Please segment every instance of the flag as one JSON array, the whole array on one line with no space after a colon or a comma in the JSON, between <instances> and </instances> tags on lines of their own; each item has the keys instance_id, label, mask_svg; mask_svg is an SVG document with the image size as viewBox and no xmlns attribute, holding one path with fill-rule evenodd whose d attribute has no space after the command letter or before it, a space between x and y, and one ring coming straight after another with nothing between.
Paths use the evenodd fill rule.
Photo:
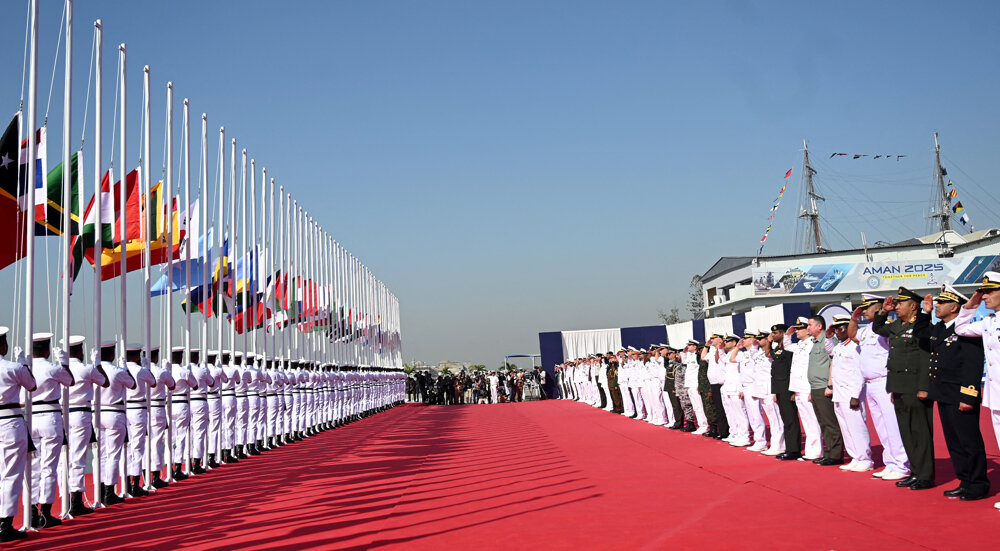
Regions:
<instances>
[{"instance_id":1,"label":"flag","mask_svg":"<svg viewBox=\"0 0 1000 551\"><path fill-rule=\"evenodd\" d=\"M36 223L35 236L55 236L62 235L62 229L64 208L63 204L63 164L59 163L48 175L47 178L43 208L36 209L35 216ZM74 235L79 234L80 192L82 185L82 159L81 152L76 152L71 155L70 196L70 225L69 234Z\"/></svg>"},{"instance_id":2,"label":"flag","mask_svg":"<svg viewBox=\"0 0 1000 551\"><path fill-rule=\"evenodd\" d=\"M961 201L958 201L952 208L954 213L957 213L963 210L964 210L964 206L962 205Z\"/></svg>"},{"instance_id":3,"label":"flag","mask_svg":"<svg viewBox=\"0 0 1000 551\"><path fill-rule=\"evenodd\" d=\"M793 171L793 170L791 167L786 173L784 177L785 179L789 178Z\"/></svg>"},{"instance_id":4,"label":"flag","mask_svg":"<svg viewBox=\"0 0 1000 551\"><path fill-rule=\"evenodd\" d=\"M25 212L20 203L19 180L20 167L19 162L19 140L20 112L13 118L0 139L0 235L4 236L0 246L0 269L12 264L24 256L26 244L24 237Z\"/></svg>"},{"instance_id":5,"label":"flag","mask_svg":"<svg viewBox=\"0 0 1000 551\"><path fill-rule=\"evenodd\" d=\"M46 189L46 176L47 172L46 153L46 127L36 130L35 136L36 140L35 162L35 180L34 184L35 190L33 210L35 221L44 220L46 215L46 205L48 197ZM20 198L23 210L29 210L29 206L24 204L27 198L26 194L27 164L28 147L26 139L21 142L20 159L20 164L26 167L21 169L19 181L21 193ZM37 228L36 235L40 235Z\"/></svg>"},{"instance_id":6,"label":"flag","mask_svg":"<svg viewBox=\"0 0 1000 551\"><path fill-rule=\"evenodd\" d=\"M949 186L953 186L953 182L950 180L949 180L947 185Z\"/></svg>"},{"instance_id":7,"label":"flag","mask_svg":"<svg viewBox=\"0 0 1000 551\"><path fill-rule=\"evenodd\" d=\"M970 220L967 214L968 213L963 213L961 217L960 218L960 222L964 225L968 224Z\"/></svg>"},{"instance_id":8,"label":"flag","mask_svg":"<svg viewBox=\"0 0 1000 551\"><path fill-rule=\"evenodd\" d=\"M949 191L948 196L949 199L954 199L957 195L957 190L953 188Z\"/></svg>"},{"instance_id":9,"label":"flag","mask_svg":"<svg viewBox=\"0 0 1000 551\"><path fill-rule=\"evenodd\" d=\"M178 252L178 259L164 265L162 269L162 276L151 287L150 295L154 297L166 294L168 290L168 272L172 272L172 291L179 291L201 285L204 280L204 268L206 264L202 259L204 255L205 243L203 237L199 236L196 246L192 247L193 255L192 260L184 260L184 247L182 242ZM207 242L212 243L212 230L210 229L207 236ZM210 250L208 262L211 263L211 252ZM186 277L190 270L190 282Z\"/></svg>"},{"instance_id":10,"label":"flag","mask_svg":"<svg viewBox=\"0 0 1000 551\"><path fill-rule=\"evenodd\" d=\"M91 198L84 212L84 220L82 229L78 236L74 236L72 241L73 267L73 278L77 276L85 258L93 258L93 249L99 230L103 247L112 247L115 243L115 235L114 226L120 216L119 199L121 192L120 182L115 184L113 189L110 184L110 172L106 172L102 177L100 194L101 202L101 213L96 212L95 205L95 197ZM135 190L129 189L130 194Z\"/></svg>"}]
</instances>

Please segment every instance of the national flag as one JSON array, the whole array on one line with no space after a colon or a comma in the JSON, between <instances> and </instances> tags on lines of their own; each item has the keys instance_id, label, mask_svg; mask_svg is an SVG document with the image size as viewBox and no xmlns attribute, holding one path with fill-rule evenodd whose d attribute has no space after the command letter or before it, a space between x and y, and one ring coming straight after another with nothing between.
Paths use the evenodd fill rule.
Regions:
<instances>
[{"instance_id":1,"label":"national flag","mask_svg":"<svg viewBox=\"0 0 1000 551\"><path fill-rule=\"evenodd\" d=\"M44 207L36 210L35 215L36 224L35 231L35 236L55 236L62 235L63 213L63 164L59 163L48 175L45 192ZM83 169L81 152L76 152L71 155L70 196L70 235L79 235L79 220Z\"/></svg>"},{"instance_id":2,"label":"national flag","mask_svg":"<svg viewBox=\"0 0 1000 551\"><path fill-rule=\"evenodd\" d=\"M106 172L102 177L100 195L101 201L101 213L97 212L95 206L95 196L91 198L84 212L84 220L82 229L79 236L74 236L72 241L73 261L73 278L77 276L82 265L84 258L93 259L93 250L99 230L103 248L115 246L115 226L119 218L121 189L120 182L116 183L112 189L110 182L111 172ZM135 193L135 187L128 187L128 193Z\"/></svg>"},{"instance_id":3,"label":"national flag","mask_svg":"<svg viewBox=\"0 0 1000 551\"><path fill-rule=\"evenodd\" d=\"M166 294L168 289L168 271L172 273L172 291L179 291L201 285L205 278L204 269L206 264L202 259L205 253L205 247L204 238L197 236L197 245L192 247L193 259L184 261L184 248L183 243L179 246L178 259L164 265L162 269L162 276L151 287L150 295L154 297ZM210 229L207 236L207 242L212 244L212 230ZM211 247L209 247L209 254L208 263L211 264ZM190 281L188 281L188 273L190 273Z\"/></svg>"},{"instance_id":4,"label":"national flag","mask_svg":"<svg viewBox=\"0 0 1000 551\"><path fill-rule=\"evenodd\" d=\"M25 255L26 242L24 238L25 212L20 203L19 182L20 178L19 152L20 112L13 118L0 139L0 233L3 237L0 247L0 269L14 263Z\"/></svg>"},{"instance_id":5,"label":"national flag","mask_svg":"<svg viewBox=\"0 0 1000 551\"><path fill-rule=\"evenodd\" d=\"M46 128L42 127L35 132L36 145L35 154L35 180L34 185L35 189L33 210L35 221L44 220L46 216L46 205L48 197L46 189L47 161ZM28 210L29 206L25 204L27 198L26 191L28 145L26 139L21 142L21 147L19 156L20 164L24 166L20 172L19 187L21 191L20 198L23 210ZM37 228L35 235L39 235Z\"/></svg>"},{"instance_id":6,"label":"national flag","mask_svg":"<svg viewBox=\"0 0 1000 551\"><path fill-rule=\"evenodd\" d=\"M960 201L953 205L952 209L954 213L957 213L963 210L964 210L964 206L962 205L961 201Z\"/></svg>"}]
</instances>

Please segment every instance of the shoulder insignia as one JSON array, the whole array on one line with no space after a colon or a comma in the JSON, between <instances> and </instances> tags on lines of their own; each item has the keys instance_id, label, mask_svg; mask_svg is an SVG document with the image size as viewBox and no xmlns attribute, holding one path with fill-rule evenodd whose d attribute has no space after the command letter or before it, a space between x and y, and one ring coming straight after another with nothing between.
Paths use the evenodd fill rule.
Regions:
<instances>
[{"instance_id":1,"label":"shoulder insignia","mask_svg":"<svg viewBox=\"0 0 1000 551\"><path fill-rule=\"evenodd\" d=\"M967 395L974 397L978 397L979 393L978 388L974 385L970 385L966 387L960 387L960 393Z\"/></svg>"}]
</instances>

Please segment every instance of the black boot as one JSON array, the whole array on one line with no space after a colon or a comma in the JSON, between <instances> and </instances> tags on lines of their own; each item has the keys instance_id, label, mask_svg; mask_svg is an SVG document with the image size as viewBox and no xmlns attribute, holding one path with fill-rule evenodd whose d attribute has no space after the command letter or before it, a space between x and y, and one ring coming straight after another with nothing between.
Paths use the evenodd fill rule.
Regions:
<instances>
[{"instance_id":1,"label":"black boot","mask_svg":"<svg viewBox=\"0 0 1000 551\"><path fill-rule=\"evenodd\" d=\"M203 467L201 463L201 458L193 458L192 461L191 474L203 474L207 472Z\"/></svg>"},{"instance_id":2,"label":"black boot","mask_svg":"<svg viewBox=\"0 0 1000 551\"><path fill-rule=\"evenodd\" d=\"M258 452L262 452L266 449L265 447L266 439L261 439L263 440L257 440L255 446Z\"/></svg>"},{"instance_id":3,"label":"black boot","mask_svg":"<svg viewBox=\"0 0 1000 551\"><path fill-rule=\"evenodd\" d=\"M45 526L44 522L40 513L37 505L33 504L31 506L30 521L30 525L32 529L38 530L44 528Z\"/></svg>"},{"instance_id":4,"label":"black boot","mask_svg":"<svg viewBox=\"0 0 1000 551\"><path fill-rule=\"evenodd\" d=\"M0 519L0 542L6 542L19 540L27 537L27 533L20 530L16 530L13 526L13 517L4 517Z\"/></svg>"},{"instance_id":5,"label":"black boot","mask_svg":"<svg viewBox=\"0 0 1000 551\"><path fill-rule=\"evenodd\" d=\"M238 445L234 448L233 455L238 459L247 459L250 457L244 453L243 445Z\"/></svg>"},{"instance_id":6,"label":"black boot","mask_svg":"<svg viewBox=\"0 0 1000 551\"><path fill-rule=\"evenodd\" d=\"M152 479L151 484L153 488L160 489L167 487L169 484L161 478L161 474L159 470L151 472L151 477Z\"/></svg>"},{"instance_id":7,"label":"black boot","mask_svg":"<svg viewBox=\"0 0 1000 551\"><path fill-rule=\"evenodd\" d=\"M238 461L237 457L234 456L232 450L228 448L222 451L224 458L223 463L237 463Z\"/></svg>"},{"instance_id":8,"label":"black boot","mask_svg":"<svg viewBox=\"0 0 1000 551\"><path fill-rule=\"evenodd\" d=\"M129 485L128 494L134 497L144 497L148 495L148 493L142 486L142 476L133 476L129 478Z\"/></svg>"},{"instance_id":9,"label":"black boot","mask_svg":"<svg viewBox=\"0 0 1000 551\"><path fill-rule=\"evenodd\" d=\"M216 461L216 454L214 453L210 453L208 457L209 459L208 463L210 468L218 468L220 467L220 463Z\"/></svg>"},{"instance_id":10,"label":"black boot","mask_svg":"<svg viewBox=\"0 0 1000 551\"><path fill-rule=\"evenodd\" d=\"M47 528L61 525L62 521L57 517L53 516L51 512L52 504L39 504L40 516L42 520L43 526Z\"/></svg>"},{"instance_id":11,"label":"black boot","mask_svg":"<svg viewBox=\"0 0 1000 551\"><path fill-rule=\"evenodd\" d=\"M114 485L109 485L101 484L102 492L102 501L105 506L119 504L124 502L124 498L117 495Z\"/></svg>"},{"instance_id":12,"label":"black boot","mask_svg":"<svg viewBox=\"0 0 1000 551\"><path fill-rule=\"evenodd\" d=\"M83 496L83 492L71 492L71 504L69 512L73 517L77 517L95 512L95 509L86 506Z\"/></svg>"},{"instance_id":13,"label":"black boot","mask_svg":"<svg viewBox=\"0 0 1000 551\"><path fill-rule=\"evenodd\" d=\"M251 443L253 444L248 444L246 447L248 451L247 453L250 455L260 455L261 453L258 447L260 445L256 443Z\"/></svg>"},{"instance_id":14,"label":"black boot","mask_svg":"<svg viewBox=\"0 0 1000 551\"><path fill-rule=\"evenodd\" d=\"M189 475L185 473L183 469L184 465L183 463L174 463L173 477L175 481L182 481L188 479Z\"/></svg>"}]
</instances>

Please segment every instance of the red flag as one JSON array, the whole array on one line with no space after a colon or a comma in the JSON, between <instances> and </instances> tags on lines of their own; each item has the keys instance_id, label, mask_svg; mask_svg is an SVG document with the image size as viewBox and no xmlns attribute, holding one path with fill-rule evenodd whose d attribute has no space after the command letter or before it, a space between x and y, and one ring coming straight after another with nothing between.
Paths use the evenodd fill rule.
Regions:
<instances>
[{"instance_id":1,"label":"red flag","mask_svg":"<svg viewBox=\"0 0 1000 551\"><path fill-rule=\"evenodd\" d=\"M787 179L792 174L793 170L791 167L786 173L784 177L785 178Z\"/></svg>"}]
</instances>

